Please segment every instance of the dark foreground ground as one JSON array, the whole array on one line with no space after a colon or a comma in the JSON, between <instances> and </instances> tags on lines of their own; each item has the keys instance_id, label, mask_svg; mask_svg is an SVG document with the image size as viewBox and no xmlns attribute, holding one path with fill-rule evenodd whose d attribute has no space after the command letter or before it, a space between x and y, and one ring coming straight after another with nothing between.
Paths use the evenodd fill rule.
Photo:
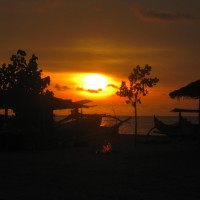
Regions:
<instances>
[{"instance_id":1,"label":"dark foreground ground","mask_svg":"<svg viewBox=\"0 0 200 200\"><path fill-rule=\"evenodd\" d=\"M116 136L109 139L112 144L113 152L105 154L97 154L94 152L102 147L104 138L99 138L95 137L88 139L88 145L69 146L65 148L59 149L38 151L16 152L0 152L0 200L12 199L19 200L43 200L47 199L51 200L72 200L70 199L88 200L158 200L179 199L200 200L200 154L197 147L197 143L193 141L167 140L164 138L150 138L142 140L134 147L132 136Z\"/></svg>"}]
</instances>

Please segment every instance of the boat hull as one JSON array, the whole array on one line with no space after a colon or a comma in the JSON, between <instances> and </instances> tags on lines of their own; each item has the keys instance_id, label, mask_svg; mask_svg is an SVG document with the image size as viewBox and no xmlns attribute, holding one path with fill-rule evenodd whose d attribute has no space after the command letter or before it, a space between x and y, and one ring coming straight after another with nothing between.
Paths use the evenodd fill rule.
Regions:
<instances>
[{"instance_id":1,"label":"boat hull","mask_svg":"<svg viewBox=\"0 0 200 200\"><path fill-rule=\"evenodd\" d=\"M158 119L158 118L154 116L154 128L156 128L159 132L161 134L165 134L169 136L173 136L190 137L196 137L197 135L198 129L198 125L192 123L187 121L188 120L183 119L177 123L173 124L166 124Z\"/></svg>"}]
</instances>

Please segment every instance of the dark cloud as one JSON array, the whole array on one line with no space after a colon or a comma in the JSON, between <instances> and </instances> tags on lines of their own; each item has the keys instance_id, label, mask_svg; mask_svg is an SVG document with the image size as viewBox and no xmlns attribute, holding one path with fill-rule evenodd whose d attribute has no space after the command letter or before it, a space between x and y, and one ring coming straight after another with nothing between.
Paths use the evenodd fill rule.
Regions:
<instances>
[{"instance_id":1,"label":"dark cloud","mask_svg":"<svg viewBox=\"0 0 200 200\"><path fill-rule=\"evenodd\" d=\"M55 84L54 88L55 87L58 91L64 91L70 89L68 86L60 86L59 84Z\"/></svg>"},{"instance_id":2,"label":"dark cloud","mask_svg":"<svg viewBox=\"0 0 200 200\"><path fill-rule=\"evenodd\" d=\"M85 91L85 89L78 87L75 89L78 91Z\"/></svg>"},{"instance_id":3,"label":"dark cloud","mask_svg":"<svg viewBox=\"0 0 200 200\"><path fill-rule=\"evenodd\" d=\"M94 90L90 89L86 89L79 87L77 87L76 90L78 91L82 91L90 93L98 93L102 91L102 89Z\"/></svg>"},{"instance_id":4,"label":"dark cloud","mask_svg":"<svg viewBox=\"0 0 200 200\"><path fill-rule=\"evenodd\" d=\"M98 93L102 91L102 89L95 90L89 89L85 91L88 91L86 92L93 93Z\"/></svg>"},{"instance_id":5,"label":"dark cloud","mask_svg":"<svg viewBox=\"0 0 200 200\"><path fill-rule=\"evenodd\" d=\"M119 89L119 87L113 84L108 84L107 87L111 87L115 89Z\"/></svg>"},{"instance_id":6,"label":"dark cloud","mask_svg":"<svg viewBox=\"0 0 200 200\"><path fill-rule=\"evenodd\" d=\"M134 6L133 9L134 11L141 19L149 21L167 22L187 21L190 21L194 19L194 15L193 17L191 14L175 12L170 11L166 11L151 9L144 9L137 6Z\"/></svg>"},{"instance_id":7,"label":"dark cloud","mask_svg":"<svg viewBox=\"0 0 200 200\"><path fill-rule=\"evenodd\" d=\"M79 91L85 91L83 88L79 87L77 87L76 90Z\"/></svg>"}]
</instances>

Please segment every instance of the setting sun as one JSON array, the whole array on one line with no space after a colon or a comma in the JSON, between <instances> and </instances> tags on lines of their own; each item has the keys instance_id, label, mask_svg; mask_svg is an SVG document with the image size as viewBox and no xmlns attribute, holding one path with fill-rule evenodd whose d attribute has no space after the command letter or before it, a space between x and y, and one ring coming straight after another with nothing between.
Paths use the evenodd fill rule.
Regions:
<instances>
[{"instance_id":1,"label":"setting sun","mask_svg":"<svg viewBox=\"0 0 200 200\"><path fill-rule=\"evenodd\" d=\"M85 89L96 90L104 90L106 87L108 83L105 77L101 75L95 74L91 74L93 75L89 75L84 78L84 87Z\"/></svg>"}]
</instances>

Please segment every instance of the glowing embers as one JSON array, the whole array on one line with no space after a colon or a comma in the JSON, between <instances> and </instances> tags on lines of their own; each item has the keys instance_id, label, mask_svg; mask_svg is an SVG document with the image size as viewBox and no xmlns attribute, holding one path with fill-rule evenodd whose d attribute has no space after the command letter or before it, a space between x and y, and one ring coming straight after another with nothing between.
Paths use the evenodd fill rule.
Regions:
<instances>
[{"instance_id":1,"label":"glowing embers","mask_svg":"<svg viewBox=\"0 0 200 200\"><path fill-rule=\"evenodd\" d=\"M100 150L96 150L96 154L105 154L113 152L112 151L112 146L110 142L106 141L105 142Z\"/></svg>"}]
</instances>

